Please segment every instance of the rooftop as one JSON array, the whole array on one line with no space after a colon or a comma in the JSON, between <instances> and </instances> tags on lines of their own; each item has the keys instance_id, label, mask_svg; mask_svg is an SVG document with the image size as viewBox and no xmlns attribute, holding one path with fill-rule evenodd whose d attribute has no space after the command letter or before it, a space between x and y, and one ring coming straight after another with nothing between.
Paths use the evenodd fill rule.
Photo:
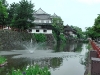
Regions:
<instances>
[{"instance_id":1,"label":"rooftop","mask_svg":"<svg viewBox=\"0 0 100 75\"><path fill-rule=\"evenodd\" d=\"M59 16L58 16L54 13L52 16L52 18L59 18Z\"/></svg>"},{"instance_id":2,"label":"rooftop","mask_svg":"<svg viewBox=\"0 0 100 75\"><path fill-rule=\"evenodd\" d=\"M60 18L60 16L58 16L54 13L53 15L47 13L43 10L40 8L36 11L35 12L34 14L33 14L35 18L35 19L39 19L46 20L44 19L48 20L46 19L56 18Z\"/></svg>"},{"instance_id":3,"label":"rooftop","mask_svg":"<svg viewBox=\"0 0 100 75\"><path fill-rule=\"evenodd\" d=\"M68 25L64 26L64 30L67 31L72 31L73 30L72 27L67 24Z\"/></svg>"},{"instance_id":4,"label":"rooftop","mask_svg":"<svg viewBox=\"0 0 100 75\"><path fill-rule=\"evenodd\" d=\"M48 14L40 8L33 14Z\"/></svg>"}]
</instances>

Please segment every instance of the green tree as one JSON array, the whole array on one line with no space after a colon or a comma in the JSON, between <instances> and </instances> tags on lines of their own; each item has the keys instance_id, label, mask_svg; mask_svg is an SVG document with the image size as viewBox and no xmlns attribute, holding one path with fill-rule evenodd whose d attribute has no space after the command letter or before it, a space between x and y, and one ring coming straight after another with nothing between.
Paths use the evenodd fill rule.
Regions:
<instances>
[{"instance_id":1,"label":"green tree","mask_svg":"<svg viewBox=\"0 0 100 75\"><path fill-rule=\"evenodd\" d=\"M7 9L2 3L2 1L0 0L0 25L2 25L2 29L4 25L5 27L6 23L6 20L8 16Z\"/></svg>"},{"instance_id":2,"label":"green tree","mask_svg":"<svg viewBox=\"0 0 100 75\"><path fill-rule=\"evenodd\" d=\"M100 37L100 32L99 34L100 30L100 16L99 14L95 20L94 25L92 27L88 27L86 28L86 32L87 36L93 38L91 39L98 38Z\"/></svg>"},{"instance_id":3,"label":"green tree","mask_svg":"<svg viewBox=\"0 0 100 75\"><path fill-rule=\"evenodd\" d=\"M96 33L100 32L100 15L98 15L98 16L95 20L93 28L94 28L94 31L98 32Z\"/></svg>"},{"instance_id":4,"label":"green tree","mask_svg":"<svg viewBox=\"0 0 100 75\"><path fill-rule=\"evenodd\" d=\"M56 30L60 32L63 32L63 26L64 28L63 23L63 22L61 18L59 17L55 17L57 18L53 18L53 22L52 25L55 29Z\"/></svg>"},{"instance_id":5,"label":"green tree","mask_svg":"<svg viewBox=\"0 0 100 75\"><path fill-rule=\"evenodd\" d=\"M77 36L79 38L83 38L83 34L82 29L76 26L71 26L72 28L76 30Z\"/></svg>"},{"instance_id":6,"label":"green tree","mask_svg":"<svg viewBox=\"0 0 100 75\"><path fill-rule=\"evenodd\" d=\"M61 18L59 17L55 17L57 18L53 18L53 24L52 22L53 29L53 33L57 41L60 41L60 33L64 32L63 31L63 26L64 28L63 23L63 22Z\"/></svg>"},{"instance_id":7,"label":"green tree","mask_svg":"<svg viewBox=\"0 0 100 75\"><path fill-rule=\"evenodd\" d=\"M8 4L6 0L0 0L2 2L3 6L8 7L9 4Z\"/></svg>"},{"instance_id":8,"label":"green tree","mask_svg":"<svg viewBox=\"0 0 100 75\"><path fill-rule=\"evenodd\" d=\"M34 37L35 37L37 42L45 42L47 38L46 38L45 34L40 34L42 33L38 34L35 34L34 32Z\"/></svg>"},{"instance_id":9,"label":"green tree","mask_svg":"<svg viewBox=\"0 0 100 75\"><path fill-rule=\"evenodd\" d=\"M92 27L90 27L86 28L86 33L87 37L91 37L93 39L94 38L98 38L100 35L99 33L94 30L94 26Z\"/></svg>"},{"instance_id":10,"label":"green tree","mask_svg":"<svg viewBox=\"0 0 100 75\"><path fill-rule=\"evenodd\" d=\"M32 25L33 27L34 16L33 18L34 9L33 11L34 5L34 4L30 2L32 1L28 2L27 0L21 0L19 3L18 7L16 9L16 15L14 15L14 18L13 18L11 26L15 28L18 28L19 30L23 30L22 31L27 29L31 27Z\"/></svg>"},{"instance_id":11,"label":"green tree","mask_svg":"<svg viewBox=\"0 0 100 75\"><path fill-rule=\"evenodd\" d=\"M19 4L14 2L15 3L10 4L9 8L8 9L8 17L7 21L9 22L7 22L10 27L12 23L12 21L15 15L16 17L17 13L17 9Z\"/></svg>"},{"instance_id":12,"label":"green tree","mask_svg":"<svg viewBox=\"0 0 100 75\"><path fill-rule=\"evenodd\" d=\"M100 13L97 18L95 20L94 24L92 28L92 34L93 32L92 38L99 38L100 36L100 32L99 34L100 30Z\"/></svg>"}]
</instances>

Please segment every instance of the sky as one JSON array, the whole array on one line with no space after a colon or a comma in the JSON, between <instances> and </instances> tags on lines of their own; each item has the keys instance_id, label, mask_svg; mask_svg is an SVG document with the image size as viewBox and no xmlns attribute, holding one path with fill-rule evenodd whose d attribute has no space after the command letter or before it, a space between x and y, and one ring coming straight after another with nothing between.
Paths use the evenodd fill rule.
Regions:
<instances>
[{"instance_id":1,"label":"sky","mask_svg":"<svg viewBox=\"0 0 100 75\"><path fill-rule=\"evenodd\" d=\"M59 16L61 17L64 22L64 25L68 25L67 24L70 26L71 25L76 26L82 28L83 31L85 31L85 28L88 27L92 27L94 23L95 18L99 15L97 14L100 14L100 0L31 0L32 1L32 4L33 2L35 6L34 9L39 10L37 9L41 8L46 12L49 14L53 15L54 13ZM18 3L20 0L8 0L6 1L10 4L14 2ZM29 1L31 1L29 0L27 0Z\"/></svg>"}]
</instances>

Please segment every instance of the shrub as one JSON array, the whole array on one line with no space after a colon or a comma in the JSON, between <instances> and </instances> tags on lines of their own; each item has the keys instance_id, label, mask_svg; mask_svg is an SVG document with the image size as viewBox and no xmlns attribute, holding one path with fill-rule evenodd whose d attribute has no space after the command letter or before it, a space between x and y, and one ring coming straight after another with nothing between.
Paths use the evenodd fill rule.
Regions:
<instances>
[{"instance_id":1,"label":"shrub","mask_svg":"<svg viewBox=\"0 0 100 75\"><path fill-rule=\"evenodd\" d=\"M34 36L37 42L45 42L47 38L46 38L45 34L40 34L42 33L38 34L34 34Z\"/></svg>"},{"instance_id":2,"label":"shrub","mask_svg":"<svg viewBox=\"0 0 100 75\"><path fill-rule=\"evenodd\" d=\"M0 57L0 64L2 64L6 62L6 58L5 58L1 56Z\"/></svg>"},{"instance_id":3,"label":"shrub","mask_svg":"<svg viewBox=\"0 0 100 75\"><path fill-rule=\"evenodd\" d=\"M64 34L60 34L60 39L65 42L66 42L66 38Z\"/></svg>"},{"instance_id":4,"label":"shrub","mask_svg":"<svg viewBox=\"0 0 100 75\"><path fill-rule=\"evenodd\" d=\"M21 69L15 70L13 68L11 74L9 73L8 75L51 75L51 74L47 67L41 68L37 65L33 66L32 65L30 66L31 65L27 66L24 70L24 71L19 70Z\"/></svg>"}]
</instances>

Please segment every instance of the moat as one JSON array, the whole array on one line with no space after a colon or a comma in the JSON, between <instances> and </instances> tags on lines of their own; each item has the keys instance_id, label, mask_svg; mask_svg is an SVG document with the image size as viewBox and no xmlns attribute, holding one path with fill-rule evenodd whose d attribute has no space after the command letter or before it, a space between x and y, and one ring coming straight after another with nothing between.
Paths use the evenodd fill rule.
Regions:
<instances>
[{"instance_id":1,"label":"moat","mask_svg":"<svg viewBox=\"0 0 100 75\"><path fill-rule=\"evenodd\" d=\"M60 47L60 49L59 50L45 49L46 50L41 49L31 48L31 50L16 50L4 51L0 51L0 55L1 55L7 58L8 60L8 64L5 66L1 68L0 69L0 75L3 74L1 75L6 75L8 71L9 71L13 68L17 69L21 69L29 64L36 65L34 64L38 64L41 67L48 66L49 69L51 73L51 75L84 75L85 70L85 66L82 63L82 61L84 61L85 54L87 51L87 44L81 43L69 43L71 44L67 44L64 46Z\"/></svg>"}]
</instances>

